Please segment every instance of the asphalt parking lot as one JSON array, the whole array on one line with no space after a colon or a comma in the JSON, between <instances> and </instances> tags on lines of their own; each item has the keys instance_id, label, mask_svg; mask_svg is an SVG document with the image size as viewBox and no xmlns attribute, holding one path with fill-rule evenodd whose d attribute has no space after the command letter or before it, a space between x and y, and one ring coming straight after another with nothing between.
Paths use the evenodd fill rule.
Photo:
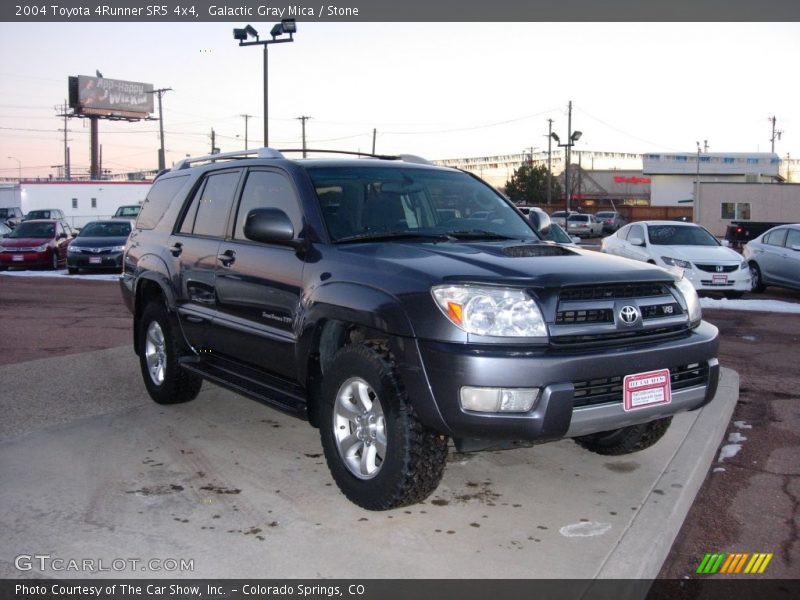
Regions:
<instances>
[{"instance_id":1,"label":"asphalt parking lot","mask_svg":"<svg viewBox=\"0 0 800 600\"><path fill-rule=\"evenodd\" d=\"M0 464L11 476L0 492L0 519L10 551L37 552L30 540L59 555L128 556L194 558L198 570L186 575L205 577L261 576L266 577L390 577L402 573L412 577L631 577L644 576L691 577L705 551L775 551L770 577L788 576L796 572L800 449L798 426L796 358L790 350L800 339L800 318L730 311L706 311L706 318L721 327L721 363L742 373L742 401L734 409L736 374L727 373L725 385L733 398L726 413L716 401L702 412L678 417L665 440L641 454L611 459L586 453L570 441L505 452L453 456L441 487L425 504L386 513L366 513L346 502L333 485L322 460L315 429L207 384L196 402L176 407L158 407L147 398L130 345L130 320L114 283L4 277L0 279L0 328L7 340L0 358L6 416L0 429ZM706 448L692 447L690 460L678 460L704 412L707 418ZM740 452L721 460L718 447L723 434L741 445ZM371 549L369 557L355 564L342 550L355 543ZM0 559L0 577L19 576L7 551ZM679 535L676 541L657 536L668 522ZM683 487L691 479L701 491L690 510L694 494ZM777 292L769 296L800 302L800 294ZM305 555L302 566L290 556Z\"/></svg>"}]
</instances>

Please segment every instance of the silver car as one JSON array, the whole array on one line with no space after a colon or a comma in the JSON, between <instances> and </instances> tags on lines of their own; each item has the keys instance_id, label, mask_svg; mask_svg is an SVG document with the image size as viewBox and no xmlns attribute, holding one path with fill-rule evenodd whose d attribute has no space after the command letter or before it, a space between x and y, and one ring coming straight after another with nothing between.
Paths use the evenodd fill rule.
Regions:
<instances>
[{"instance_id":1,"label":"silver car","mask_svg":"<svg viewBox=\"0 0 800 600\"><path fill-rule=\"evenodd\" d=\"M794 224L774 227L746 244L743 250L743 254L750 268L752 287L753 292L763 292L766 286L770 285L800 290L800 224Z\"/></svg>"}]
</instances>

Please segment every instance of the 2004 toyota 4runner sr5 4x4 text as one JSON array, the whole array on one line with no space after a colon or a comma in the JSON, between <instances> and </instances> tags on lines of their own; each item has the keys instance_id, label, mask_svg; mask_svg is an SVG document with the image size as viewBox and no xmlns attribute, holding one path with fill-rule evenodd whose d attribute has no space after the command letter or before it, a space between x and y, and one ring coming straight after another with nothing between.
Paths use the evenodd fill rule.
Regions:
<instances>
[{"instance_id":1,"label":"2004 toyota 4runner sr5 4x4 text","mask_svg":"<svg viewBox=\"0 0 800 600\"><path fill-rule=\"evenodd\" d=\"M604 454L623 454L649 447L664 434L674 413L701 408L713 398L718 381L717 329L702 320L697 294L689 282L661 268L542 241L534 225L494 189L469 173L432 165L415 157L338 158L290 160L277 150L265 149L187 159L155 179L126 247L121 285L125 302L134 315L134 343L147 389L154 401L165 404L193 400L204 379L304 419L319 428L325 456L334 480L349 499L367 509L384 510L421 501L436 489L445 468L449 438L461 452L516 442L542 442L571 437L584 448Z\"/></svg>"}]
</instances>

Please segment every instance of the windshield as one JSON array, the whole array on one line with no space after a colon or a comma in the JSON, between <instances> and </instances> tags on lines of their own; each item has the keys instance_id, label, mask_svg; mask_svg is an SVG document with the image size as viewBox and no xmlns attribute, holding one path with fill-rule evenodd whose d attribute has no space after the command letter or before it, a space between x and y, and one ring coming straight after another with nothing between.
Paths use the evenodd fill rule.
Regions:
<instances>
[{"instance_id":1,"label":"windshield","mask_svg":"<svg viewBox=\"0 0 800 600\"><path fill-rule=\"evenodd\" d=\"M124 206L118 208L115 214L115 216L133 217L137 217L140 210L140 206Z\"/></svg>"},{"instance_id":2,"label":"windshield","mask_svg":"<svg viewBox=\"0 0 800 600\"><path fill-rule=\"evenodd\" d=\"M476 239L515 239L534 240L539 239L526 220L493 189L465 173L414 168L366 167L335 167L315 166L307 169L315 188L329 232L334 241L351 241L383 238L441 240Z\"/></svg>"},{"instance_id":3,"label":"windshield","mask_svg":"<svg viewBox=\"0 0 800 600\"><path fill-rule=\"evenodd\" d=\"M52 239L55 235L55 224L49 223L23 222L15 228L13 232L7 237L12 238L31 238Z\"/></svg>"},{"instance_id":4,"label":"windshield","mask_svg":"<svg viewBox=\"0 0 800 600\"><path fill-rule=\"evenodd\" d=\"M5 218L9 216L11 214L10 213L9 209L5 208L0 208L0 218Z\"/></svg>"},{"instance_id":5,"label":"windshield","mask_svg":"<svg viewBox=\"0 0 800 600\"><path fill-rule=\"evenodd\" d=\"M680 225L648 225L648 232L650 243L656 245L685 245L708 246L720 246L719 242L707 231L701 227Z\"/></svg>"},{"instance_id":6,"label":"windshield","mask_svg":"<svg viewBox=\"0 0 800 600\"><path fill-rule=\"evenodd\" d=\"M131 227L130 223L124 222L91 222L83 227L78 237L127 237L131 231Z\"/></svg>"},{"instance_id":7,"label":"windshield","mask_svg":"<svg viewBox=\"0 0 800 600\"><path fill-rule=\"evenodd\" d=\"M34 210L27 213L26 217L28 220L39 219L43 219L50 218L50 211L46 210Z\"/></svg>"}]
</instances>

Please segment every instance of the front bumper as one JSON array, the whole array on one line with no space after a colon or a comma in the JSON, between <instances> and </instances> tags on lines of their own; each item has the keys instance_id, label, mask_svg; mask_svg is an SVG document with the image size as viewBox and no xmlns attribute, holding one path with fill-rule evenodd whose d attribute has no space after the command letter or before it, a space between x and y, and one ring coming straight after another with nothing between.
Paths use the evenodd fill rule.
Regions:
<instances>
[{"instance_id":1,"label":"front bumper","mask_svg":"<svg viewBox=\"0 0 800 600\"><path fill-rule=\"evenodd\" d=\"M718 330L704 321L686 337L634 346L566 352L547 348L519 347L489 348L483 346L421 341L417 343L421 363L417 369L409 363L408 348L401 364L401 376L422 419L453 437L501 440L549 441L567 437L574 437L651 421L683 411L697 409L710 402L716 392L719 370L717 358ZM459 400L461 386L522 388L541 387L539 399L528 413L479 413L462 409ZM622 405L621 378L626 375L656 370L670 368L677 378L670 403L625 412ZM618 398L612 393L599 396L588 402L581 395L587 386L605 382L605 390L619 390ZM689 365L691 372L703 375L680 380ZM436 410L426 407L426 394Z\"/></svg>"},{"instance_id":2,"label":"front bumper","mask_svg":"<svg viewBox=\"0 0 800 600\"><path fill-rule=\"evenodd\" d=\"M17 252L7 250L0 253L0 265L7 267L16 267L25 268L29 267L50 266L52 263L52 255L50 251L38 252Z\"/></svg>"},{"instance_id":3,"label":"front bumper","mask_svg":"<svg viewBox=\"0 0 800 600\"><path fill-rule=\"evenodd\" d=\"M113 269L122 270L122 259L123 253L121 252L99 254L85 253L68 253L67 260L67 267L75 269L86 269L84 270L95 269L101 270Z\"/></svg>"},{"instance_id":4,"label":"front bumper","mask_svg":"<svg viewBox=\"0 0 800 600\"><path fill-rule=\"evenodd\" d=\"M741 269L728 273L714 273L697 269L686 269L683 274L693 285L697 291L718 292L747 292L751 291L751 277L749 269Z\"/></svg>"}]
</instances>

